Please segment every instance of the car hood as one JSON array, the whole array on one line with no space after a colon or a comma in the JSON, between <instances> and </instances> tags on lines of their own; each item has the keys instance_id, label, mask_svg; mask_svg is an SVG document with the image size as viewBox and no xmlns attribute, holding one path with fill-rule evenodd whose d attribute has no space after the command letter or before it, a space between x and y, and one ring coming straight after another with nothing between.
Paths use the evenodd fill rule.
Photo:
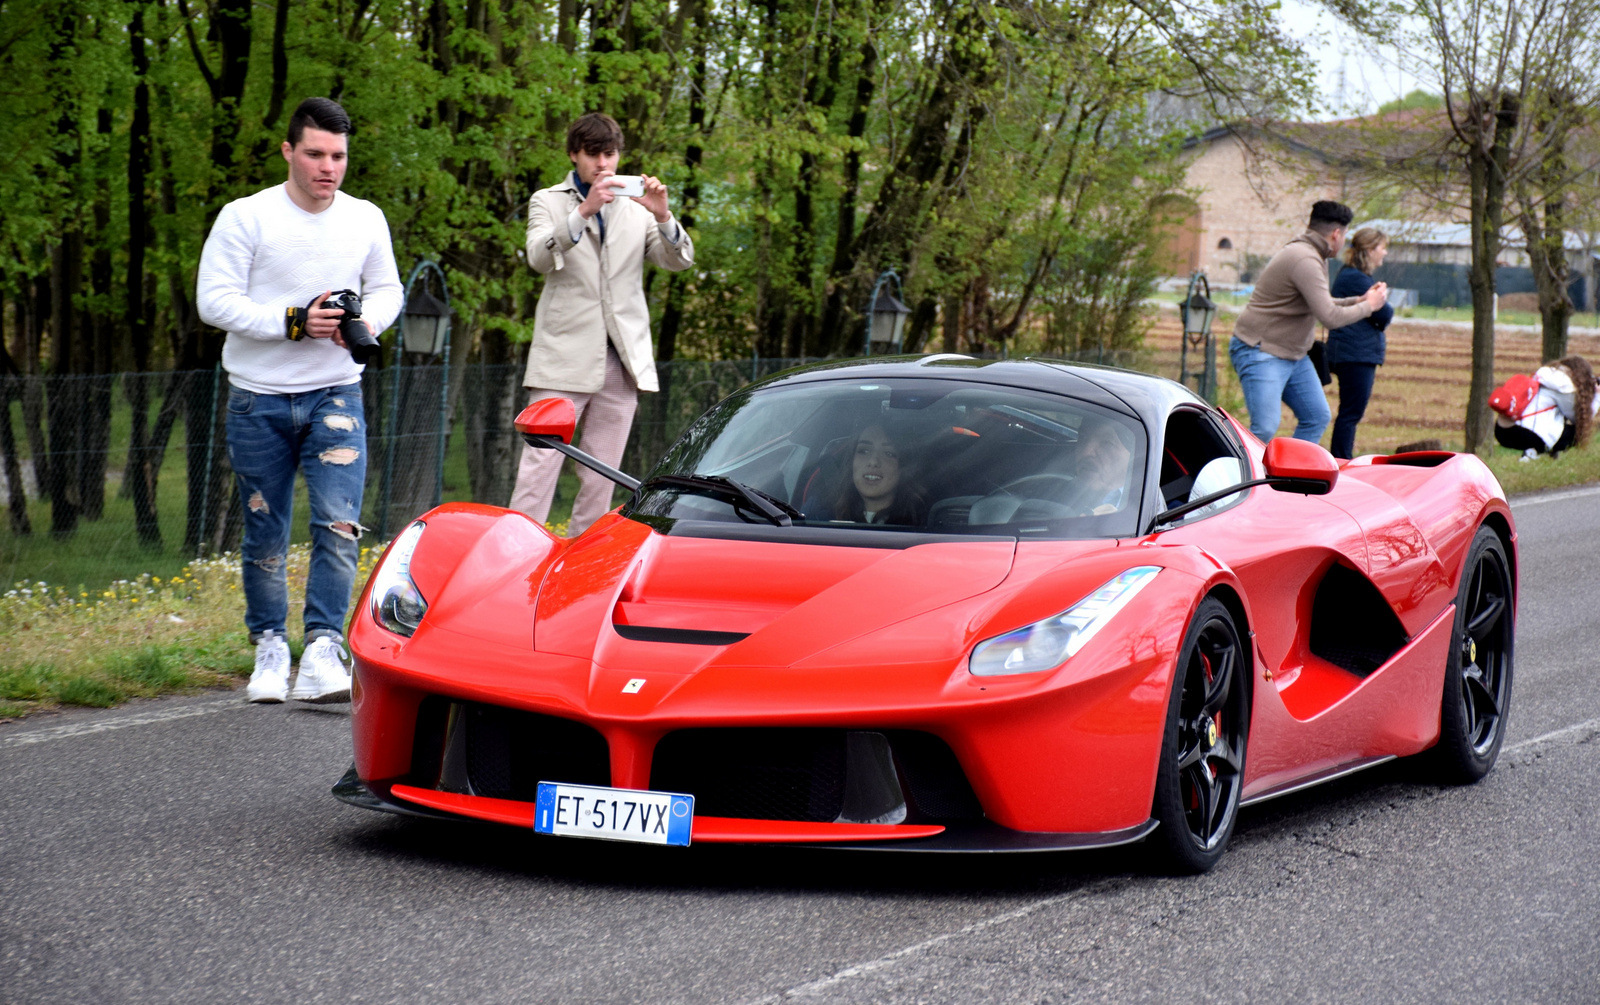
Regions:
<instances>
[{"instance_id":1,"label":"car hood","mask_svg":"<svg viewBox=\"0 0 1600 1005\"><path fill-rule=\"evenodd\" d=\"M906 548L852 547L666 536L629 520L616 520L581 537L549 568L537 592L533 638L536 651L594 660L597 665L688 672L711 663L774 667L791 666L851 640L995 589L1011 573L1016 547L1013 540L934 542Z\"/></svg>"}]
</instances>

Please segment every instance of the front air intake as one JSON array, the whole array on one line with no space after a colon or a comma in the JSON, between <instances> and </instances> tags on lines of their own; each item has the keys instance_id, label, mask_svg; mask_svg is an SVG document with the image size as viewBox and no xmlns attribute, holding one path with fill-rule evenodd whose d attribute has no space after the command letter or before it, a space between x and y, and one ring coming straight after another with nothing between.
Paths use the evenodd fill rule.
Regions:
<instances>
[{"instance_id":1,"label":"front air intake","mask_svg":"<svg viewBox=\"0 0 1600 1005\"><path fill-rule=\"evenodd\" d=\"M512 800L534 802L540 780L605 786L610 784L609 749L605 739L590 726L557 717L489 705L451 701L441 697L429 697L419 708L413 749L411 783L420 787Z\"/></svg>"}]
</instances>

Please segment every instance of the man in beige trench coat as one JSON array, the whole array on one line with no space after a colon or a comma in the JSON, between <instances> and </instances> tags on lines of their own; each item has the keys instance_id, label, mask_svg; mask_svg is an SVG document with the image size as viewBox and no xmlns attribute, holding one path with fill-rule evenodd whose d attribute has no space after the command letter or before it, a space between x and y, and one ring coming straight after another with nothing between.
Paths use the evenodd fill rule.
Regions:
<instances>
[{"instance_id":1,"label":"man in beige trench coat","mask_svg":"<svg viewBox=\"0 0 1600 1005\"><path fill-rule=\"evenodd\" d=\"M632 197L616 194L623 183L613 178L624 140L618 123L603 113L588 113L571 124L566 149L575 169L560 183L537 192L530 198L526 250L529 265L547 278L538 305L524 382L532 401L552 397L572 399L583 430L579 447L613 467L619 465L637 406L637 391L658 391L642 270L646 261L672 272L693 266L693 242L669 211L666 187L655 177L643 176L643 195ZM559 452L524 446L510 506L543 523L548 517L563 457ZM580 465L578 490L569 524L568 534L575 537L611 508L613 482Z\"/></svg>"}]
</instances>

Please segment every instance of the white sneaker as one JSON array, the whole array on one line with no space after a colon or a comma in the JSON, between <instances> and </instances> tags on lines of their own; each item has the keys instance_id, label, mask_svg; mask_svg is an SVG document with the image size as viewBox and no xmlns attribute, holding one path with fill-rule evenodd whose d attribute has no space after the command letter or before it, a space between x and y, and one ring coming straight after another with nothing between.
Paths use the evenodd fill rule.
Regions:
<instances>
[{"instance_id":1,"label":"white sneaker","mask_svg":"<svg viewBox=\"0 0 1600 1005\"><path fill-rule=\"evenodd\" d=\"M284 701L288 690L291 656L285 641L268 629L257 644L253 674L247 686L247 701L261 703L280 703Z\"/></svg>"},{"instance_id":2,"label":"white sneaker","mask_svg":"<svg viewBox=\"0 0 1600 1005\"><path fill-rule=\"evenodd\" d=\"M346 663L348 656L336 638L324 635L308 644L302 653L297 676L289 698L310 703L332 703L350 701L351 678Z\"/></svg>"},{"instance_id":3,"label":"white sneaker","mask_svg":"<svg viewBox=\"0 0 1600 1005\"><path fill-rule=\"evenodd\" d=\"M1530 447L1525 450L1523 454L1519 459L1520 462L1529 462L1537 459L1540 455L1538 450Z\"/></svg>"}]
</instances>

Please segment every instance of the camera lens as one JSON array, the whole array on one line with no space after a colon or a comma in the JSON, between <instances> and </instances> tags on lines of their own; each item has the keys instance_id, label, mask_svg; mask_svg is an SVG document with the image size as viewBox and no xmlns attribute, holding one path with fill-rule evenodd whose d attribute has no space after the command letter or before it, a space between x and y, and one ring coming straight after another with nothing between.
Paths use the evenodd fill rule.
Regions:
<instances>
[{"instance_id":1,"label":"camera lens","mask_svg":"<svg viewBox=\"0 0 1600 1005\"><path fill-rule=\"evenodd\" d=\"M358 318L347 317L341 321L341 332L352 357L356 363L366 364L381 354L381 347L376 337L372 335L365 323Z\"/></svg>"}]
</instances>

